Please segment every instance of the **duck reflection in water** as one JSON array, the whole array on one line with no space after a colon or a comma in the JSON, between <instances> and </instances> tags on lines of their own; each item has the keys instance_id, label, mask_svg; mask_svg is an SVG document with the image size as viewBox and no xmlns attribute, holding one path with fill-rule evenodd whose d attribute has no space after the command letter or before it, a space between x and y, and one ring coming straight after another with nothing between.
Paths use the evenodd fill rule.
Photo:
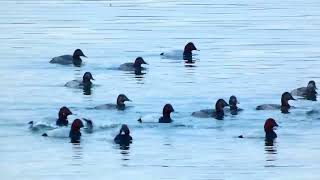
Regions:
<instances>
[{"instance_id":1,"label":"duck reflection in water","mask_svg":"<svg viewBox=\"0 0 320 180\"><path fill-rule=\"evenodd\" d=\"M120 145L120 149L127 150L130 148L130 144L131 144L133 139L132 138L130 135L130 131L127 125L125 124L123 124L118 135L114 138L114 141L115 143Z\"/></svg>"}]
</instances>

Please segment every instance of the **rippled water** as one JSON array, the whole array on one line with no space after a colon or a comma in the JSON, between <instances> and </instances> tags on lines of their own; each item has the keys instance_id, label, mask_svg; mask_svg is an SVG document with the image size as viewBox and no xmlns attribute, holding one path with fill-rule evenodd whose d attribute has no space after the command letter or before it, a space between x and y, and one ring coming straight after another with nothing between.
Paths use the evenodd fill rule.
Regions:
<instances>
[{"instance_id":1,"label":"rippled water","mask_svg":"<svg viewBox=\"0 0 320 180\"><path fill-rule=\"evenodd\" d=\"M291 102L296 108L289 114L282 114L277 111L255 111L255 106L264 103L278 103L282 92L305 85L311 79L319 81L320 12L319 0L271 1L266 2L255 0L242 1L230 0L221 1L171 0L137 0L133 1L119 0L112 1L74 0L1 1L0 12L0 32L1 58L0 71L3 87L0 98L0 159L1 179L120 179L206 179L319 179L319 116L306 116L306 111L318 106L318 102L301 101ZM91 118L99 129L91 134L83 133L81 145L72 145L67 138L44 138L40 132L29 131L27 123L32 120L38 122L54 122L59 106L68 105L78 116ZM212 107L218 98L228 99L231 94L237 95L245 111L237 116L228 116L222 121L210 119L198 119L190 116L191 112ZM182 61L163 59L159 56L161 52L180 49L189 41L193 41L200 50L194 67L186 67ZM49 60L54 56L73 53L75 48L81 48L88 57L81 68L48 64ZM83 95L82 89L71 89L63 86L68 81L81 78L85 71L91 71L96 80L92 95ZM119 93L125 93L132 101L128 103L132 107L125 112L93 110L89 108L105 103L114 102ZM137 76L131 73L114 70L119 64L131 61L141 55L149 64L146 74ZM112 141L122 123L127 123L131 129L134 141L129 150L121 150ZM263 122L268 117L274 117L279 123L278 138L274 146L266 147L264 141ZM169 125L152 123L140 124L135 121L141 117L155 122L161 114L163 105L169 101L177 111L173 115L175 122ZM249 138L243 139L235 138L241 134Z\"/></svg>"}]
</instances>

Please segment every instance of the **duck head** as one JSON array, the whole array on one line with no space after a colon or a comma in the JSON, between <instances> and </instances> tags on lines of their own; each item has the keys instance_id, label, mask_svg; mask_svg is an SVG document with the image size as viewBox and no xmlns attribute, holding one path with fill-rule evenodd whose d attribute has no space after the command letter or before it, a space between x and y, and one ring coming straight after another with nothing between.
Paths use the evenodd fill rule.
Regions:
<instances>
[{"instance_id":1,"label":"duck head","mask_svg":"<svg viewBox=\"0 0 320 180\"><path fill-rule=\"evenodd\" d=\"M70 109L64 106L62 107L61 107L58 114L59 118L59 119L64 120L66 120L69 115L72 115L72 113Z\"/></svg>"},{"instance_id":2,"label":"duck head","mask_svg":"<svg viewBox=\"0 0 320 180\"><path fill-rule=\"evenodd\" d=\"M307 87L308 91L312 92L316 92L317 89L315 81L311 80L310 82L309 80Z\"/></svg>"},{"instance_id":3,"label":"duck head","mask_svg":"<svg viewBox=\"0 0 320 180\"><path fill-rule=\"evenodd\" d=\"M120 134L124 133L126 135L130 135L130 131L127 125L125 124L124 123L121 127L119 134Z\"/></svg>"},{"instance_id":4,"label":"duck head","mask_svg":"<svg viewBox=\"0 0 320 180\"><path fill-rule=\"evenodd\" d=\"M278 125L274 119L273 118L269 118L265 121L264 128L265 132L268 132L273 131L274 127L278 127Z\"/></svg>"},{"instance_id":5,"label":"duck head","mask_svg":"<svg viewBox=\"0 0 320 180\"><path fill-rule=\"evenodd\" d=\"M239 109L237 108L237 104L239 104L238 100L237 100L236 96L232 95L229 99L229 105L231 110L235 110Z\"/></svg>"},{"instance_id":6,"label":"duck head","mask_svg":"<svg viewBox=\"0 0 320 180\"><path fill-rule=\"evenodd\" d=\"M82 82L86 85L87 84L91 84L92 83L91 80L95 80L92 75L91 72L85 72L83 76L83 81Z\"/></svg>"},{"instance_id":7,"label":"duck head","mask_svg":"<svg viewBox=\"0 0 320 180\"><path fill-rule=\"evenodd\" d=\"M127 95L122 94L118 95L117 100L117 108L120 110L124 110L125 106L124 102L128 101L132 101L126 96Z\"/></svg>"},{"instance_id":8,"label":"duck head","mask_svg":"<svg viewBox=\"0 0 320 180\"><path fill-rule=\"evenodd\" d=\"M284 107L290 108L290 106L288 102L290 100L295 100L292 95L288 92L284 92L281 97L281 106Z\"/></svg>"},{"instance_id":9,"label":"duck head","mask_svg":"<svg viewBox=\"0 0 320 180\"><path fill-rule=\"evenodd\" d=\"M163 118L171 118L170 115L173 111L174 112L173 106L170 104L165 104L165 106L163 108Z\"/></svg>"},{"instance_id":10,"label":"duck head","mask_svg":"<svg viewBox=\"0 0 320 180\"><path fill-rule=\"evenodd\" d=\"M184 54L187 53L192 53L193 50L197 50L197 49L193 43L191 42L190 42L186 44L184 50Z\"/></svg>"},{"instance_id":11,"label":"duck head","mask_svg":"<svg viewBox=\"0 0 320 180\"><path fill-rule=\"evenodd\" d=\"M136 68L141 68L141 65L144 64L149 64L147 63L146 63L142 57L137 57L135 61L133 66Z\"/></svg>"},{"instance_id":12,"label":"duck head","mask_svg":"<svg viewBox=\"0 0 320 180\"><path fill-rule=\"evenodd\" d=\"M71 127L71 131L80 131L80 129L84 127L83 122L79 119L75 119L72 124Z\"/></svg>"},{"instance_id":13,"label":"duck head","mask_svg":"<svg viewBox=\"0 0 320 180\"><path fill-rule=\"evenodd\" d=\"M225 109L223 108L230 105L225 101L226 100L220 99L218 100L217 101L215 105L215 109L217 113L222 113L225 111L222 109Z\"/></svg>"},{"instance_id":14,"label":"duck head","mask_svg":"<svg viewBox=\"0 0 320 180\"><path fill-rule=\"evenodd\" d=\"M88 57L86 56L85 56L81 49L76 49L73 54L73 58L76 59L80 59L80 57Z\"/></svg>"}]
</instances>

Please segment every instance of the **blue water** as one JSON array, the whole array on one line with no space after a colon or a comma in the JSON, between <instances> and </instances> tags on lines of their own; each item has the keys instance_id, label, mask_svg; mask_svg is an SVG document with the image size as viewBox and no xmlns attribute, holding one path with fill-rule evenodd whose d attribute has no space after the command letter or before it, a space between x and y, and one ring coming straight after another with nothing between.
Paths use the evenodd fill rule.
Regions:
<instances>
[{"instance_id":1,"label":"blue water","mask_svg":"<svg viewBox=\"0 0 320 180\"><path fill-rule=\"evenodd\" d=\"M319 83L320 9L319 1L313 0L278 1L272 0L264 2L256 0L241 1L231 0L220 1L172 0L100 1L78 0L50 0L36 1L1 1L0 12L0 40L1 54L0 75L3 87L0 93L0 110L2 117L0 121L0 180L21 179L40 180L61 179L162 179L169 180L247 179L319 179L320 123L317 115L307 116L305 112L317 107L319 103L301 100L290 103L296 107L290 114L282 114L277 111L256 111L255 106L265 103L280 103L280 97L282 93L307 84L312 79ZM42 137L40 132L30 131L27 124L30 120L37 122L54 123L59 107L66 105L78 116L70 116L70 121L77 117L92 118L96 131L91 134L83 133L81 145L72 145L67 138ZM222 121L195 118L190 116L193 111L212 108L218 98L228 99L232 95L236 95L245 111L236 116L228 116ZM199 50L195 67L186 67L183 61L160 58L159 53L182 49L188 41L193 41ZM48 63L53 56L72 53L77 48L81 48L87 56L84 67L62 66ZM71 89L63 86L68 81L81 78L85 71L91 71L96 81L91 95L83 95L82 89ZM93 110L89 108L106 103L114 103L119 93L125 93L133 102L126 103L131 107L125 112ZM134 141L129 150L121 150L112 141L123 122L129 125ZM133 61L137 56L141 56L148 62L146 74L138 76L131 73L115 70L120 64ZM263 125L267 117L274 117L280 126L277 130L278 138L273 147L265 147ZM172 114L174 124L138 123L140 116L147 121L156 122L160 116L164 103L171 103L177 112ZM235 138L241 134L245 135L245 139Z\"/></svg>"}]
</instances>

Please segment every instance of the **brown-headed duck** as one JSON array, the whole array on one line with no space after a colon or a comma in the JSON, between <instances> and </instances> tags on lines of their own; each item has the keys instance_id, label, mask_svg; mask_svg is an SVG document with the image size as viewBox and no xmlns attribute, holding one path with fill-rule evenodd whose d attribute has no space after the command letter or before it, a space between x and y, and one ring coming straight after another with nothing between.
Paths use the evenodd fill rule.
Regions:
<instances>
[{"instance_id":1,"label":"brown-headed duck","mask_svg":"<svg viewBox=\"0 0 320 180\"><path fill-rule=\"evenodd\" d=\"M83 76L82 80L74 80L70 81L65 84L66 87L75 88L91 88L93 84L91 81L91 80L95 80L90 72L85 72Z\"/></svg>"},{"instance_id":2,"label":"brown-headed duck","mask_svg":"<svg viewBox=\"0 0 320 180\"><path fill-rule=\"evenodd\" d=\"M193 50L197 50L197 49L193 42L190 42L186 44L184 48L183 52L179 51L174 51L170 53L162 53L160 54L161 56L166 58L169 59L175 59L179 60L182 59L186 61L186 63L195 63L192 60L192 52Z\"/></svg>"},{"instance_id":3,"label":"brown-headed duck","mask_svg":"<svg viewBox=\"0 0 320 180\"><path fill-rule=\"evenodd\" d=\"M163 116L159 118L159 123L170 123L174 120L171 119L171 113L175 111L174 110L171 104L165 104L163 108Z\"/></svg>"},{"instance_id":4,"label":"brown-headed duck","mask_svg":"<svg viewBox=\"0 0 320 180\"><path fill-rule=\"evenodd\" d=\"M256 110L276 110L280 109L282 113L289 113L289 110L292 106L289 105L288 101L291 100L295 100L289 92L284 92L281 97L281 105L277 104L266 104L260 105L256 107Z\"/></svg>"},{"instance_id":5,"label":"brown-headed duck","mask_svg":"<svg viewBox=\"0 0 320 180\"><path fill-rule=\"evenodd\" d=\"M202 118L206 118L213 117L219 120L222 120L224 116L224 108L229 105L226 101L222 99L218 99L215 105L215 109L206 109L198 111L192 113L192 116Z\"/></svg>"},{"instance_id":6,"label":"brown-headed duck","mask_svg":"<svg viewBox=\"0 0 320 180\"><path fill-rule=\"evenodd\" d=\"M51 63L64 65L68 65L72 64L76 66L81 66L82 62L82 59L79 57L83 56L81 57L86 57L82 51L81 49L76 49L73 54L74 55L64 55L52 58L53 59L49 62Z\"/></svg>"},{"instance_id":7,"label":"brown-headed duck","mask_svg":"<svg viewBox=\"0 0 320 180\"><path fill-rule=\"evenodd\" d=\"M145 64L149 64L147 63L146 63L142 57L137 57L134 63L125 63L120 65L119 69L125 71L130 71L145 70L145 68L140 65Z\"/></svg>"},{"instance_id":8,"label":"brown-headed duck","mask_svg":"<svg viewBox=\"0 0 320 180\"><path fill-rule=\"evenodd\" d=\"M117 144L121 145L122 146L129 146L132 142L133 138L130 135L130 131L127 125L125 124L124 123L121 127L119 134L114 138L114 142Z\"/></svg>"},{"instance_id":9,"label":"brown-headed duck","mask_svg":"<svg viewBox=\"0 0 320 180\"><path fill-rule=\"evenodd\" d=\"M107 104L96 106L95 109L110 109L125 110L126 107L125 102L126 101L131 101L126 95L122 94L121 94L119 95L118 95L117 99L116 104Z\"/></svg>"},{"instance_id":10,"label":"brown-headed duck","mask_svg":"<svg viewBox=\"0 0 320 180\"><path fill-rule=\"evenodd\" d=\"M230 114L235 115L236 115L241 111L242 111L244 110L240 108L236 105L240 104L239 101L238 101L236 96L232 95L231 97L230 95L229 102L229 107L230 107L229 109L225 109L226 112L230 112Z\"/></svg>"},{"instance_id":11,"label":"brown-headed duck","mask_svg":"<svg viewBox=\"0 0 320 180\"><path fill-rule=\"evenodd\" d=\"M293 90L291 93L293 96L299 96L303 97L308 100L316 101L317 92L316 91L317 89L315 81L311 80L310 82L309 80L307 87L301 87Z\"/></svg>"}]
</instances>

